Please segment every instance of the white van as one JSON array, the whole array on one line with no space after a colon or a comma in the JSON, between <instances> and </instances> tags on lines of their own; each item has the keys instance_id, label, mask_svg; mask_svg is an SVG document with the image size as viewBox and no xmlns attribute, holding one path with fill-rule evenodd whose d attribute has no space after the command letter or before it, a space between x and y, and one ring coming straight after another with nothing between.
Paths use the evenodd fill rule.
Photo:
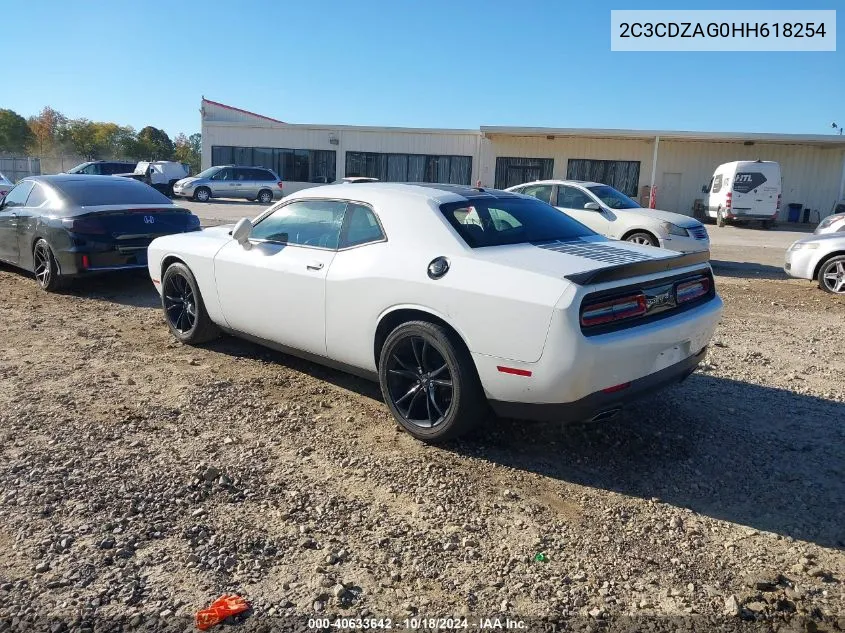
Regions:
<instances>
[{"instance_id":1,"label":"white van","mask_svg":"<svg viewBox=\"0 0 845 633\"><path fill-rule=\"evenodd\" d=\"M780 166L777 162L756 160L758 161L736 161L720 165L715 171L708 185L702 186L702 193L706 194L704 201L705 211L708 217L716 219L718 225L723 226L727 221L744 222L754 220L761 221L764 228L769 228L780 211L782 183Z\"/></svg>"}]
</instances>

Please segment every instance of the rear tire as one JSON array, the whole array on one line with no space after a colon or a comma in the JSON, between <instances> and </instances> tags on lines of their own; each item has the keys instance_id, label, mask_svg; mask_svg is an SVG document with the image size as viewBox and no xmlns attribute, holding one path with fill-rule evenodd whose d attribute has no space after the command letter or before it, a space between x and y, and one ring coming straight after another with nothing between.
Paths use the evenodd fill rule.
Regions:
<instances>
[{"instance_id":1,"label":"rear tire","mask_svg":"<svg viewBox=\"0 0 845 633\"><path fill-rule=\"evenodd\" d=\"M818 277L819 287L828 293L840 295L845 295L845 256L837 256L828 260L820 267Z\"/></svg>"},{"instance_id":2,"label":"rear tire","mask_svg":"<svg viewBox=\"0 0 845 633\"><path fill-rule=\"evenodd\" d=\"M168 267L162 278L162 306L168 327L176 339L185 344L195 345L215 339L220 335L220 330L211 320L205 308L196 280L188 267L181 263L175 263Z\"/></svg>"},{"instance_id":3,"label":"rear tire","mask_svg":"<svg viewBox=\"0 0 845 633\"><path fill-rule=\"evenodd\" d=\"M455 438L468 432L482 422L488 414L488 405L472 359L464 344L443 326L423 321L411 321L397 326L387 337L381 350L379 366L379 380L384 399L395 419L411 436L426 442L439 442Z\"/></svg>"},{"instance_id":4,"label":"rear tire","mask_svg":"<svg viewBox=\"0 0 845 633\"><path fill-rule=\"evenodd\" d=\"M717 218L716 222L718 227L724 227L726 223L725 220L723 211L720 207L717 211Z\"/></svg>"},{"instance_id":5,"label":"rear tire","mask_svg":"<svg viewBox=\"0 0 845 633\"><path fill-rule=\"evenodd\" d=\"M195 190L193 197L194 201L204 202L208 202L211 197L211 191L206 187L200 187Z\"/></svg>"},{"instance_id":6,"label":"rear tire","mask_svg":"<svg viewBox=\"0 0 845 633\"><path fill-rule=\"evenodd\" d=\"M770 230L772 226L772 221L768 220L764 221L762 221L761 225L763 230Z\"/></svg>"},{"instance_id":7,"label":"rear tire","mask_svg":"<svg viewBox=\"0 0 845 633\"><path fill-rule=\"evenodd\" d=\"M257 200L262 204L268 204L272 203L273 199L273 195L272 191L265 189L260 191L258 195Z\"/></svg>"},{"instance_id":8,"label":"rear tire","mask_svg":"<svg viewBox=\"0 0 845 633\"><path fill-rule=\"evenodd\" d=\"M655 238L650 234L646 232L636 232L629 235L625 238L625 241L638 244L644 245L648 245L657 247L660 245Z\"/></svg>"},{"instance_id":9,"label":"rear tire","mask_svg":"<svg viewBox=\"0 0 845 633\"><path fill-rule=\"evenodd\" d=\"M51 248L44 238L37 240L33 248L33 270L37 282L42 289L48 292L55 292L65 287L67 282L66 278L61 277L56 260Z\"/></svg>"}]
</instances>

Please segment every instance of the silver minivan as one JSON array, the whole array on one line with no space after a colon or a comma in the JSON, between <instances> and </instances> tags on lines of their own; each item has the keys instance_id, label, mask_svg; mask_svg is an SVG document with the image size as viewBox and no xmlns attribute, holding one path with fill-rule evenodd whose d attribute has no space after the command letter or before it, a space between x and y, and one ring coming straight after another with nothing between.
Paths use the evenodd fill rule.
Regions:
<instances>
[{"instance_id":1,"label":"silver minivan","mask_svg":"<svg viewBox=\"0 0 845 633\"><path fill-rule=\"evenodd\" d=\"M185 178L176 182L173 188L174 195L205 202L212 198L245 198L251 201L257 200L263 204L270 204L273 200L282 198L282 182L272 170L262 167L230 166L214 166L192 177Z\"/></svg>"}]
</instances>

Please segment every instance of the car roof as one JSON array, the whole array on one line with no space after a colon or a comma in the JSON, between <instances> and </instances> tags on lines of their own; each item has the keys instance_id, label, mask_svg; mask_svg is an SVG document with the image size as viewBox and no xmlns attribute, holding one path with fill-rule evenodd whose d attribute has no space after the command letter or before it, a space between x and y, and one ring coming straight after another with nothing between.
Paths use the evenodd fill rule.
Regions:
<instances>
[{"instance_id":1,"label":"car roof","mask_svg":"<svg viewBox=\"0 0 845 633\"><path fill-rule=\"evenodd\" d=\"M467 201L482 199L495 199L520 197L517 193L491 188L482 188L465 185L430 183L401 183L369 182L347 183L341 182L303 189L289 195L285 199L300 198L343 198L347 196L338 196L338 192L348 185L348 196L360 199L368 193L376 194L401 195L407 195L435 200L441 203Z\"/></svg>"},{"instance_id":2,"label":"car roof","mask_svg":"<svg viewBox=\"0 0 845 633\"><path fill-rule=\"evenodd\" d=\"M546 184L551 185L559 184L568 185L578 185L583 187L598 186L608 186L604 184L592 181L557 179L548 179L544 180L540 180L523 183L519 185L514 185L520 187L530 185Z\"/></svg>"}]
</instances>

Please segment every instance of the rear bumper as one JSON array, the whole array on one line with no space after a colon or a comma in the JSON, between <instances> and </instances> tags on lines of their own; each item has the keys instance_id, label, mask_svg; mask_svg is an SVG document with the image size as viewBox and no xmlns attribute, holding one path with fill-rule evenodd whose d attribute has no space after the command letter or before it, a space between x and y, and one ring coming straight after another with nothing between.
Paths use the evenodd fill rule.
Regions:
<instances>
[{"instance_id":1,"label":"rear bumper","mask_svg":"<svg viewBox=\"0 0 845 633\"><path fill-rule=\"evenodd\" d=\"M147 268L147 252L146 247L141 250L127 253L122 253L116 250L110 251L100 251L82 252L67 250L55 250L54 252L61 276L75 276L93 273Z\"/></svg>"},{"instance_id":2,"label":"rear bumper","mask_svg":"<svg viewBox=\"0 0 845 633\"><path fill-rule=\"evenodd\" d=\"M697 353L690 356L682 361L647 376L631 381L627 387L618 391L607 392L601 391L595 392L573 402L563 403L533 403L490 401L491 407L498 416L511 418L540 421L574 422L592 419L602 413L611 411L666 386L680 382L690 375L704 358L707 350L703 348Z\"/></svg>"}]
</instances>

